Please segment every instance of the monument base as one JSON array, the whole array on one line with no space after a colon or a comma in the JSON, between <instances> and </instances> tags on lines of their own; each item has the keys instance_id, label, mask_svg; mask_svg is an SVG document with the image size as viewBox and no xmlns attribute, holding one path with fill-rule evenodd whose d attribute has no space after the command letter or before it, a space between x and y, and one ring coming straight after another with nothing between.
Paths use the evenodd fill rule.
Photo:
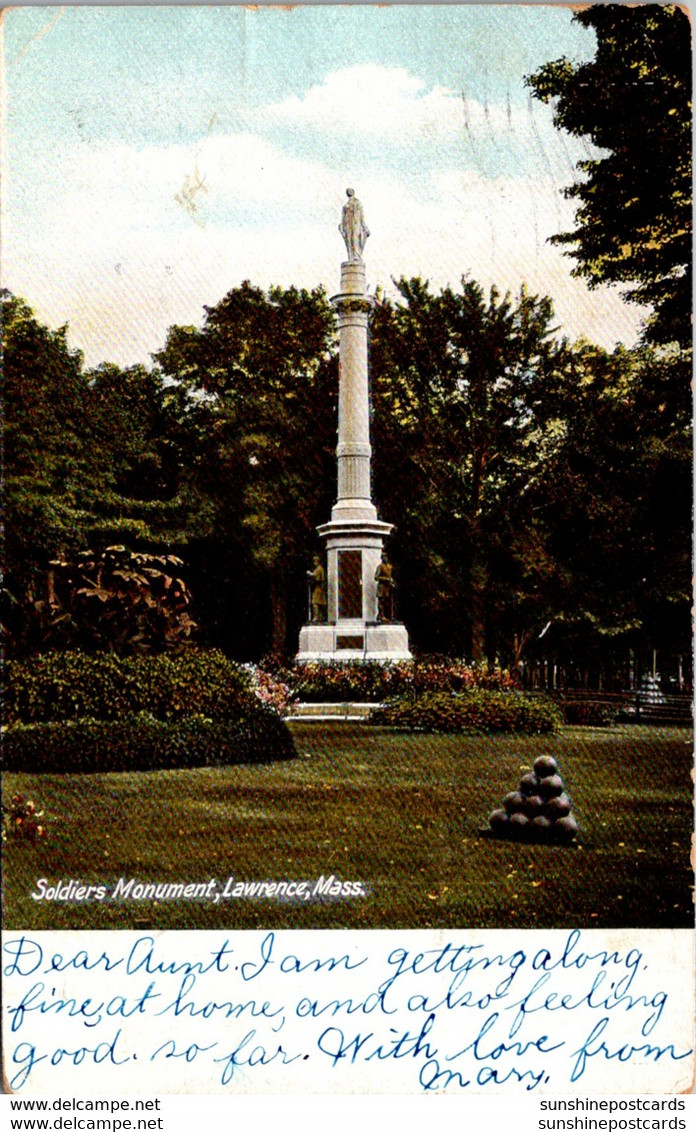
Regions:
<instances>
[{"instance_id":1,"label":"monument base","mask_svg":"<svg viewBox=\"0 0 696 1132\"><path fill-rule=\"evenodd\" d=\"M400 662L412 660L406 628L402 623L366 623L356 619L355 621L340 621L333 624L320 624L316 623L305 625L300 632L299 650L296 659L298 663L313 662L359 661L364 662Z\"/></svg>"}]
</instances>

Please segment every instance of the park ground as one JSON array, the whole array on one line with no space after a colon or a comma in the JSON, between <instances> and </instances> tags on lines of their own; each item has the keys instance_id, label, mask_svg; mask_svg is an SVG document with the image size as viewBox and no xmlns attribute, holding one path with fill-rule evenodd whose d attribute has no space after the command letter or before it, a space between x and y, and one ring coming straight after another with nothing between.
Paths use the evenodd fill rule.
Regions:
<instances>
[{"instance_id":1,"label":"park ground","mask_svg":"<svg viewBox=\"0 0 696 1132\"><path fill-rule=\"evenodd\" d=\"M693 734L689 729L630 725L607 728L570 728L550 736L485 736L402 734L361 724L293 723L298 759L261 766L85 775L5 774L3 800L20 791L42 808L48 836L35 845L10 839L4 846L3 891L6 929L110 928L530 928L664 928L693 926L693 876L691 863ZM487 817L541 753L555 756L581 828L577 841L569 847L511 842L485 836ZM363 885L365 895L286 901L275 898L144 900L108 898L120 876L143 884L217 881L221 891L230 876L242 881L315 880L331 876ZM106 887L107 899L85 903L32 898L41 877L51 886L71 880Z\"/></svg>"}]
</instances>

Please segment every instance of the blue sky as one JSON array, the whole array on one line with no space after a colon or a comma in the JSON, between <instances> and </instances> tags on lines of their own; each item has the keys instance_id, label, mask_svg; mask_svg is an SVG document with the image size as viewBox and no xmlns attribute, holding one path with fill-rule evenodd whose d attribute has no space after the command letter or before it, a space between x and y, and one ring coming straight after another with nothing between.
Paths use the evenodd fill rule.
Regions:
<instances>
[{"instance_id":1,"label":"blue sky","mask_svg":"<svg viewBox=\"0 0 696 1132\"><path fill-rule=\"evenodd\" d=\"M4 18L6 110L2 212L4 285L23 296L50 325L70 324L70 341L84 351L88 363L147 361L173 323L201 324L204 304L211 305L246 277L256 283L336 287L343 245L336 228L347 185L356 187L372 233L365 252L369 282L390 290L392 276L421 274L435 286L458 283L463 273L514 292L523 283L554 298L559 328L572 339L584 335L607 346L635 340L640 314L607 289L590 292L569 274L573 264L546 240L572 225L572 208L560 190L574 179L574 164L591 150L552 128L550 110L530 98L523 76L562 54L574 61L592 57L593 35L574 24L566 6L436 4L381 7L371 5L249 9L239 6L14 8Z\"/></svg>"}]
</instances>

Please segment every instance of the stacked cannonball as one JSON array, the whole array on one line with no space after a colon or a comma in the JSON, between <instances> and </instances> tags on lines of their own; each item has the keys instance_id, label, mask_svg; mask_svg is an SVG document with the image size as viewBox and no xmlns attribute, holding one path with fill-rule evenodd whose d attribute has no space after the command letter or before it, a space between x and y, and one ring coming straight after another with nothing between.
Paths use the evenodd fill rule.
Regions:
<instances>
[{"instance_id":1,"label":"stacked cannonball","mask_svg":"<svg viewBox=\"0 0 696 1132\"><path fill-rule=\"evenodd\" d=\"M502 808L493 811L489 817L489 829L495 836L529 840L544 841L569 844L576 837L578 828L570 800L565 792L555 759L550 756L541 756L533 763L533 771L522 776L518 790L507 794L502 801Z\"/></svg>"}]
</instances>

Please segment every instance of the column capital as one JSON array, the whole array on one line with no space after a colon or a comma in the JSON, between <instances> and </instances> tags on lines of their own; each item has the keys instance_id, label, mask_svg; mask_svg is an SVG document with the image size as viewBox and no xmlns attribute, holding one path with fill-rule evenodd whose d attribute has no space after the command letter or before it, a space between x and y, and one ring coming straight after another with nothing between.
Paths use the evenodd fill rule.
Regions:
<instances>
[{"instance_id":1,"label":"column capital","mask_svg":"<svg viewBox=\"0 0 696 1132\"><path fill-rule=\"evenodd\" d=\"M339 315L360 312L369 313L375 304L375 298L367 294L359 295L353 292L341 293L331 297L330 302L337 310Z\"/></svg>"}]
</instances>

